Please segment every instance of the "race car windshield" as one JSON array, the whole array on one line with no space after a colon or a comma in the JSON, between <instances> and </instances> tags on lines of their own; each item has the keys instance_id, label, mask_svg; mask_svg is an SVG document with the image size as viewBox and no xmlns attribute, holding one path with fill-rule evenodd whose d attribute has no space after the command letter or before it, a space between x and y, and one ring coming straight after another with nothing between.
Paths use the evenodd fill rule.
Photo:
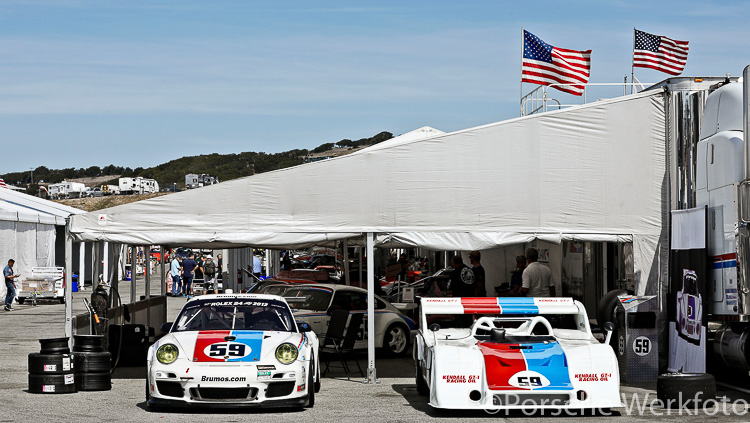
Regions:
<instances>
[{"instance_id":1,"label":"race car windshield","mask_svg":"<svg viewBox=\"0 0 750 423\"><path fill-rule=\"evenodd\" d=\"M287 305L281 301L271 300L234 300L213 300L199 301L186 307L177 318L176 331L227 330L250 330L295 332L296 328L293 317Z\"/></svg>"},{"instance_id":2,"label":"race car windshield","mask_svg":"<svg viewBox=\"0 0 750 423\"><path fill-rule=\"evenodd\" d=\"M326 311L331 301L332 294L332 290L327 288L309 287L302 287L298 288L291 288L284 293L284 297L297 297L304 298L304 301L290 303L292 308L296 309L319 311Z\"/></svg>"}]
</instances>

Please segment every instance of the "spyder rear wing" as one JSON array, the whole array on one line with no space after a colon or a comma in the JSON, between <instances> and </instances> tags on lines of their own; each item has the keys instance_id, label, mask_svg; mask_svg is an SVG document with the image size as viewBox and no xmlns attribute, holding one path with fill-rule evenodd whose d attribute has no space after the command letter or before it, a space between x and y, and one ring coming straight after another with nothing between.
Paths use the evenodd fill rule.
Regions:
<instances>
[{"instance_id":1,"label":"spyder rear wing","mask_svg":"<svg viewBox=\"0 0 750 423\"><path fill-rule=\"evenodd\" d=\"M552 314L579 314L579 309L575 301L571 298L540 298L518 297L501 297L495 298L489 297L435 298L423 298L421 300L422 314L524 314L529 315Z\"/></svg>"}]
</instances>

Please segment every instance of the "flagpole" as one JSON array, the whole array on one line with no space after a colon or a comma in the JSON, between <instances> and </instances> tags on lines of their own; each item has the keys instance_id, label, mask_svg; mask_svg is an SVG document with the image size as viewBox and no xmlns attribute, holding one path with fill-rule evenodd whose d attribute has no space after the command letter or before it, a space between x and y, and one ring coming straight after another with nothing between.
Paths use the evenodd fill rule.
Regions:
<instances>
[{"instance_id":1,"label":"flagpole","mask_svg":"<svg viewBox=\"0 0 750 423\"><path fill-rule=\"evenodd\" d=\"M524 29L522 26L521 48L521 54L522 58L521 65L521 76L519 86L520 84L520 100L523 101L523 58L524 50L523 52L524 46ZM521 116L525 115L524 114L524 107L525 107L523 103L522 102L520 106L521 110Z\"/></svg>"},{"instance_id":2,"label":"flagpole","mask_svg":"<svg viewBox=\"0 0 750 423\"><path fill-rule=\"evenodd\" d=\"M636 29L634 26L633 37L633 49L631 53L631 83L634 83L634 62L635 44L636 40L635 39L635 33ZM633 85L631 85L631 94L633 94Z\"/></svg>"}]
</instances>

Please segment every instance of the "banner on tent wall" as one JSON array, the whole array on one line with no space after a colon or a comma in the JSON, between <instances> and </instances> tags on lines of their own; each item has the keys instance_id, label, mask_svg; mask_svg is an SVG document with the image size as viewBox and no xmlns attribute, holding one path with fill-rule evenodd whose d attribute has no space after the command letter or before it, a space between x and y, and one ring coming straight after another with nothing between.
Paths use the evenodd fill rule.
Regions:
<instances>
[{"instance_id":1,"label":"banner on tent wall","mask_svg":"<svg viewBox=\"0 0 750 423\"><path fill-rule=\"evenodd\" d=\"M670 266L670 286L667 304L669 327L669 349L668 370L672 372L695 373L706 373L706 319L705 304L707 271L706 266L707 249L706 244L706 208L702 207L686 210L672 211L671 253Z\"/></svg>"}]
</instances>

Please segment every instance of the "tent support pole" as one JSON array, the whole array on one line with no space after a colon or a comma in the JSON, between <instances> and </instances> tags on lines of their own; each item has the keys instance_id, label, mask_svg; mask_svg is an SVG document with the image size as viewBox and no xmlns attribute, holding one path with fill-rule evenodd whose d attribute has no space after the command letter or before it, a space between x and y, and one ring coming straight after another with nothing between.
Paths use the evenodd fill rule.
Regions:
<instances>
[{"instance_id":1,"label":"tent support pole","mask_svg":"<svg viewBox=\"0 0 750 423\"><path fill-rule=\"evenodd\" d=\"M349 271L348 252L348 239L344 239L343 242L343 255L342 255L344 267L345 283L347 286L351 285L350 275Z\"/></svg>"},{"instance_id":2,"label":"tent support pole","mask_svg":"<svg viewBox=\"0 0 750 423\"><path fill-rule=\"evenodd\" d=\"M78 280L79 290L85 290L84 286L85 276L85 242L79 242L79 265Z\"/></svg>"},{"instance_id":3,"label":"tent support pole","mask_svg":"<svg viewBox=\"0 0 750 423\"><path fill-rule=\"evenodd\" d=\"M137 294L136 290L137 270L137 245L131 245L131 276L130 303L135 303Z\"/></svg>"},{"instance_id":4,"label":"tent support pole","mask_svg":"<svg viewBox=\"0 0 750 423\"><path fill-rule=\"evenodd\" d=\"M374 266L374 233L368 232L366 236L367 254L367 264L368 268L367 275L367 323L368 345L368 356L367 383L373 384L378 383L376 375L375 360L375 342L374 338L375 330L374 307L375 303L374 292L375 281Z\"/></svg>"},{"instance_id":5,"label":"tent support pole","mask_svg":"<svg viewBox=\"0 0 750 423\"><path fill-rule=\"evenodd\" d=\"M162 245L160 248L161 253L160 270L161 275L160 276L161 296L166 296L166 280L165 265L167 260L166 251L166 247Z\"/></svg>"},{"instance_id":6,"label":"tent support pole","mask_svg":"<svg viewBox=\"0 0 750 423\"><path fill-rule=\"evenodd\" d=\"M94 241L92 244L92 256L91 254L92 262L92 267L91 265L92 273L92 280L94 288L98 286L100 273L99 265L100 261L99 254L100 249L101 241Z\"/></svg>"},{"instance_id":7,"label":"tent support pole","mask_svg":"<svg viewBox=\"0 0 750 423\"><path fill-rule=\"evenodd\" d=\"M102 254L103 258L102 260L103 266L102 271L104 278L104 282L110 282L109 275L110 275L109 258L109 241L104 241Z\"/></svg>"},{"instance_id":8,"label":"tent support pole","mask_svg":"<svg viewBox=\"0 0 750 423\"><path fill-rule=\"evenodd\" d=\"M358 281L359 285L357 286L361 287L362 285L363 265L363 248L364 247L361 246L357 247L359 255L358 276Z\"/></svg>"},{"instance_id":9,"label":"tent support pole","mask_svg":"<svg viewBox=\"0 0 750 423\"><path fill-rule=\"evenodd\" d=\"M146 327L152 327L151 318L151 309L149 300L151 296L151 273L152 265L150 255L150 246L144 246L144 255L146 262L144 263L145 275L145 299L147 300L146 305Z\"/></svg>"},{"instance_id":10,"label":"tent support pole","mask_svg":"<svg viewBox=\"0 0 750 423\"><path fill-rule=\"evenodd\" d=\"M72 306L72 237L70 233L70 219L66 217L65 244L65 286L64 290L65 306L65 334L68 339L69 346L72 350L73 345Z\"/></svg>"}]
</instances>

